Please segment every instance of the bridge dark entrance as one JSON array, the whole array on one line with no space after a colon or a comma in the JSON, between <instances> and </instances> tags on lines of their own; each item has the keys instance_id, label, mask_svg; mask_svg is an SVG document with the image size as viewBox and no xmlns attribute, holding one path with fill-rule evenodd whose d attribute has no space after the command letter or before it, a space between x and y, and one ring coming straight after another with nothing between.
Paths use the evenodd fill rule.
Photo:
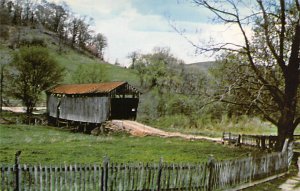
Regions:
<instances>
[{"instance_id":1,"label":"bridge dark entrance","mask_svg":"<svg viewBox=\"0 0 300 191\"><path fill-rule=\"evenodd\" d=\"M112 98L111 101L111 114L110 118L113 119L134 119L136 118L138 105L139 99L137 98Z\"/></svg>"}]
</instances>

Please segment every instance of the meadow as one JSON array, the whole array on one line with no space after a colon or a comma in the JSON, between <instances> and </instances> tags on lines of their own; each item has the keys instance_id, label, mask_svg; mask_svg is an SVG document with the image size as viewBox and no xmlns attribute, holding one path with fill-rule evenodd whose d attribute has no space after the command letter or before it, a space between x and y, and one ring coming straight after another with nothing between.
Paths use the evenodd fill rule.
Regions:
<instances>
[{"instance_id":1,"label":"meadow","mask_svg":"<svg viewBox=\"0 0 300 191\"><path fill-rule=\"evenodd\" d=\"M230 118L225 115L224 114L220 120L213 120L205 115L198 118L195 123L198 126L191 126L191 122L186 116L182 115L175 115L171 116L166 116L159 118L155 120L151 120L147 123L151 126L162 129L168 131L176 132L180 132L188 134L201 135L212 137L221 137L223 132L231 132L237 134L260 135L277 135L277 127L272 124L257 117L240 116L236 117L234 116ZM300 135L300 126L296 128L294 134Z\"/></svg>"},{"instance_id":2,"label":"meadow","mask_svg":"<svg viewBox=\"0 0 300 191\"><path fill-rule=\"evenodd\" d=\"M93 163L102 163L104 156L109 157L111 162L157 162L162 158L164 162L185 163L191 163L206 162L211 154L218 160L237 158L249 155L250 153L255 154L255 151L249 148L240 148L232 146L228 146L217 143L202 141L193 141L176 138L144 137L134 137L124 134L115 134L96 136L79 133L72 133L68 131L54 127L44 126L16 125L6 125L2 124L0 127L0 163L13 163L14 159L14 155L16 151L21 150L21 163L32 164L59 164L68 163L66 164L82 163L86 164Z\"/></svg>"}]
</instances>

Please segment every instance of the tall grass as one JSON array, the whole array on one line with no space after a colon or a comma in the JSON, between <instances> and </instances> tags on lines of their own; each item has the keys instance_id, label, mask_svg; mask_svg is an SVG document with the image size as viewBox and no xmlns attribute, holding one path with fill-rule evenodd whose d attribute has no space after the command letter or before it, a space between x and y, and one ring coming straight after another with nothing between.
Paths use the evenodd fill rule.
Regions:
<instances>
[{"instance_id":1,"label":"tall grass","mask_svg":"<svg viewBox=\"0 0 300 191\"><path fill-rule=\"evenodd\" d=\"M192 117L183 115L174 115L170 116L166 116L153 120L148 120L146 121L149 125L169 131L177 131L185 133L203 135L215 137L221 137L223 132L230 132L242 134L272 135L277 135L277 129L274 125L269 122L264 121L257 117L250 117L246 116L232 117L230 118L225 115L224 114L220 120L213 120L209 115L196 117ZM295 134L300 134L300 128L296 128ZM141 122L145 122L142 118Z\"/></svg>"}]
</instances>

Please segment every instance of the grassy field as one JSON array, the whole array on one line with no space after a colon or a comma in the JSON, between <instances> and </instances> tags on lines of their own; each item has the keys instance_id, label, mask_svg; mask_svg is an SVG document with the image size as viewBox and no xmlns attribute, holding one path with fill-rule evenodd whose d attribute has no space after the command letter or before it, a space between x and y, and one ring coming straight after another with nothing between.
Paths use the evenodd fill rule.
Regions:
<instances>
[{"instance_id":1,"label":"grassy field","mask_svg":"<svg viewBox=\"0 0 300 191\"><path fill-rule=\"evenodd\" d=\"M189 120L185 117L181 115L175 115L171 116L167 116L148 122L149 125L158 128L168 131L176 132L180 132L189 134L202 135L213 137L221 137L223 132L230 132L238 134L244 134L267 135L277 135L277 128L269 122L263 121L257 117L251 118L246 116L234 117L230 118L224 117L219 121L214 121L210 119L206 119L205 116L199 116L196 122L198 127L192 126L191 128ZM300 134L300 127L296 127L295 134Z\"/></svg>"},{"instance_id":2,"label":"grassy field","mask_svg":"<svg viewBox=\"0 0 300 191\"><path fill-rule=\"evenodd\" d=\"M76 133L72 133L52 127L40 126L14 125L0 125L0 163L13 163L15 151L22 150L21 163L28 163L55 164L64 163L101 163L104 156L108 156L113 162L158 162L161 157L167 162L185 163L189 162L194 163L207 161L209 156L212 155L218 160L234 158L245 156L254 151L250 149L242 149L230 147L215 143L203 141L192 141L176 138L142 137L134 137L119 134L103 136L95 136Z\"/></svg>"}]
</instances>

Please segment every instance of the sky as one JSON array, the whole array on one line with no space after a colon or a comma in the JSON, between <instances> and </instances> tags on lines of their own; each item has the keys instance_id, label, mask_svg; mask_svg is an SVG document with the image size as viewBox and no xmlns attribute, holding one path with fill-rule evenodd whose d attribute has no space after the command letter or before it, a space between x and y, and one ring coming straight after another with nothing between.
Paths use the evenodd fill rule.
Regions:
<instances>
[{"instance_id":1,"label":"sky","mask_svg":"<svg viewBox=\"0 0 300 191\"><path fill-rule=\"evenodd\" d=\"M229 41L237 43L241 43L242 39L237 29L227 27L222 24L215 24L211 21L213 17L209 11L197 6L190 0L64 0L70 7L74 13L91 17L94 19L94 27L95 32L104 34L107 38L108 46L105 51L105 60L111 63L117 62L126 67L130 64L129 53L137 51L143 54L151 53L154 47L169 47L173 55L177 58L182 60L187 64L196 62L211 61L215 60L215 57L208 55L202 55L196 54L196 49L189 41L189 40L198 45L202 45L213 39L217 42L222 42ZM180 31L184 31L183 35L181 35L173 29L174 25Z\"/></svg>"}]
</instances>

